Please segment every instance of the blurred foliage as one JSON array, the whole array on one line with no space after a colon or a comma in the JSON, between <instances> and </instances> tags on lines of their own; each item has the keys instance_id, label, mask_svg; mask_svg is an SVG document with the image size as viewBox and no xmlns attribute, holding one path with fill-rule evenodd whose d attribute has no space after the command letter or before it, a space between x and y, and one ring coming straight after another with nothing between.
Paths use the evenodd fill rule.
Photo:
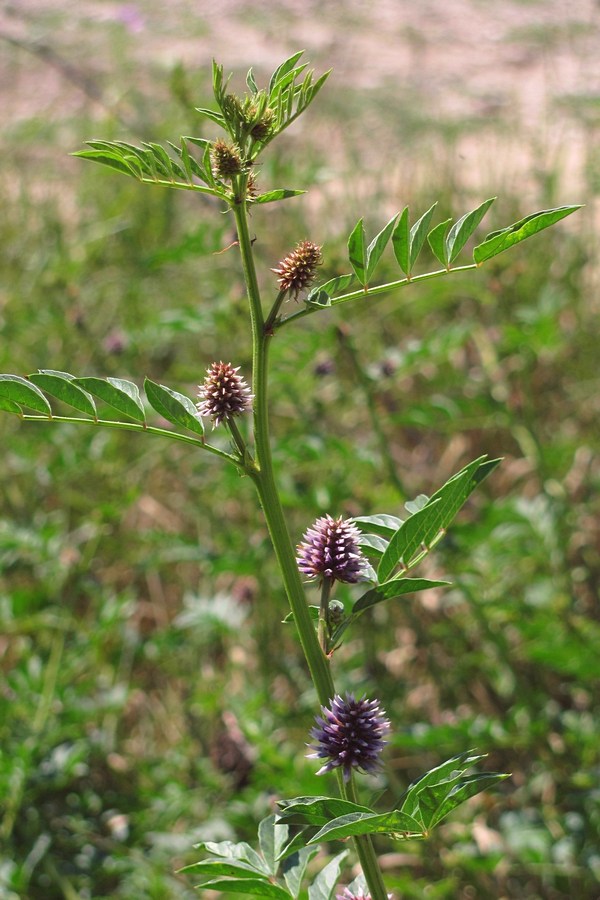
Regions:
<instances>
[{"instance_id":1,"label":"blurred foliage","mask_svg":"<svg viewBox=\"0 0 600 900\"><path fill-rule=\"evenodd\" d=\"M291 531L297 538L318 514L401 512L404 500L434 489L463 463L484 453L506 457L500 471L476 493L422 575L451 578L453 587L381 607L338 653L339 688L360 691L373 684L395 727L383 776L373 785L389 805L422 770L472 746L489 753L490 768L514 773L496 793L476 797L424 844L379 843L390 891L403 898L596 898L600 873L600 728L599 519L597 313L593 292L591 217L547 233L483 270L311 318L279 333L272 354L275 454ZM274 799L324 791L303 751L316 703L293 637L263 524L250 486L215 460L148 438L70 427L29 426L1 418L0 529L0 894L9 900L101 897L190 898L197 894L176 869L195 858L194 841L254 838L257 821L273 810ZM27 374L39 367L161 381L193 396L209 362L222 357L249 370L246 307L230 222L205 200L145 188L66 159L61 190L47 191L18 165L18 153L32 159L48 124L31 121L10 129L0 185L4 213L0 221L0 370ZM312 134L286 135L259 171L264 186L311 187L315 194L252 214L264 285L275 290L270 268L300 238L324 242L324 279L342 272L346 237L368 196L367 224L380 224L386 205L422 211L435 199L457 216L500 187L473 198L431 151L450 140L445 123L386 123L394 141L427 142L430 173L403 196L390 198L389 172L371 169L357 179L358 144L331 160L323 149L349 117L346 94L331 82ZM182 109L207 97L208 86L180 66L173 74L171 102L159 110L139 97L134 138L163 140L199 129L198 118ZM60 130L43 138L59 158L101 128L84 117L66 118ZM514 221L522 212L519 194L503 192L493 222ZM538 208L556 201L552 179L538 180ZM106 112L101 133L123 135L123 125ZM590 193L595 191L595 157L590 156Z\"/></svg>"}]
</instances>

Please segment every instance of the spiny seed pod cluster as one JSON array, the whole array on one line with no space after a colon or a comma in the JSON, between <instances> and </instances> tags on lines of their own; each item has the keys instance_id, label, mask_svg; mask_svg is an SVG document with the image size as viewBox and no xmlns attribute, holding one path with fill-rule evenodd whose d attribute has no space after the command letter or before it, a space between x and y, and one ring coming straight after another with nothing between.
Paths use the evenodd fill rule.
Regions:
<instances>
[{"instance_id":1,"label":"spiny seed pod cluster","mask_svg":"<svg viewBox=\"0 0 600 900\"><path fill-rule=\"evenodd\" d=\"M310 240L306 240L299 243L296 248L280 261L277 267L271 270L278 276L278 284L281 291L290 291L296 299L299 292L309 285L313 278L317 267L322 261L321 248Z\"/></svg>"},{"instance_id":2,"label":"spiny seed pod cluster","mask_svg":"<svg viewBox=\"0 0 600 900\"><path fill-rule=\"evenodd\" d=\"M216 140L211 149L211 157L213 173L216 178L223 179L227 179L239 174L243 171L244 167L243 161L239 149L233 144L229 144L222 140Z\"/></svg>"},{"instance_id":3,"label":"spiny seed pod cluster","mask_svg":"<svg viewBox=\"0 0 600 900\"><path fill-rule=\"evenodd\" d=\"M211 417L214 428L222 421L238 415L251 408L253 397L248 386L242 377L238 375L239 367L234 368L231 363L213 362L207 371L207 376L199 390L197 407L200 417Z\"/></svg>"},{"instance_id":4,"label":"spiny seed pod cluster","mask_svg":"<svg viewBox=\"0 0 600 900\"><path fill-rule=\"evenodd\" d=\"M303 540L297 547L297 562L300 572L310 578L321 577L348 583L356 583L363 578L367 565L367 561L359 546L360 534L356 526L351 522L340 517L336 518L327 515L316 520L303 536Z\"/></svg>"},{"instance_id":5,"label":"spiny seed pod cluster","mask_svg":"<svg viewBox=\"0 0 600 900\"><path fill-rule=\"evenodd\" d=\"M345 781L349 781L353 767L369 774L375 772L379 769L379 759L386 742L384 737L390 729L390 724L377 700L357 699L350 693L344 698L337 694L328 707L321 707L322 716L316 718L316 725L311 731L311 736L316 743L312 747L308 758L328 760L316 774L322 774L340 767Z\"/></svg>"}]
</instances>

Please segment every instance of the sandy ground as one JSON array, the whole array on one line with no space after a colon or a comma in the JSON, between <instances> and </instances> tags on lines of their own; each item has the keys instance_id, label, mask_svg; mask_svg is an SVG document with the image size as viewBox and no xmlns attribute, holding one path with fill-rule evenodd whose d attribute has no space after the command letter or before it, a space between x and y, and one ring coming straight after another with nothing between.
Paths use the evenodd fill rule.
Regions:
<instances>
[{"instance_id":1,"label":"sandy ground","mask_svg":"<svg viewBox=\"0 0 600 900\"><path fill-rule=\"evenodd\" d=\"M600 5L592 0L398 0L323 2L291 0L260 5L239 0L174 0L159 5L155 0L121 3L104 0L15 0L0 7L0 105L5 143L28 120L55 122L84 110L101 118L107 108L124 109L129 88L146 86L181 62L191 71L208 66L212 57L239 71L253 65L260 77L300 46L318 70L334 65L333 85L339 90L359 89L363 95L385 89L392 105L410 102L439 120L483 120L498 124L493 142L464 133L457 151L468 182L470 171L495 177L495 166L507 166L512 178L527 178L533 167L559 164L569 188L583 189L594 135L600 120Z\"/></svg>"}]
</instances>

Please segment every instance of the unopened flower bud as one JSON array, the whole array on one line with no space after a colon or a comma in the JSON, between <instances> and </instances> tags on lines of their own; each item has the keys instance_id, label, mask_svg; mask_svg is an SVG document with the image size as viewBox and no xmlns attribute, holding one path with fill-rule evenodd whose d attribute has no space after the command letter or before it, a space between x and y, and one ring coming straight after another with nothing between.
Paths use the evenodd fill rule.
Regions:
<instances>
[{"instance_id":1,"label":"unopened flower bud","mask_svg":"<svg viewBox=\"0 0 600 900\"><path fill-rule=\"evenodd\" d=\"M259 141L263 141L271 133L275 119L275 113L272 109L267 108L262 115L252 126L250 133L253 139Z\"/></svg>"}]
</instances>

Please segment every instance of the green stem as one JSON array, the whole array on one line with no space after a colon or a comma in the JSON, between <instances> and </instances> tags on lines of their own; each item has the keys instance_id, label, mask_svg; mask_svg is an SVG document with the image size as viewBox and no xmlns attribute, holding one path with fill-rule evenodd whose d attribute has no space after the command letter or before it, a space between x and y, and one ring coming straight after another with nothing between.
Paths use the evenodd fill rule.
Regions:
<instances>
[{"instance_id":1,"label":"green stem","mask_svg":"<svg viewBox=\"0 0 600 900\"><path fill-rule=\"evenodd\" d=\"M282 304L288 291L284 290L280 291L275 300L272 308L265 322L265 332L269 333L273 330Z\"/></svg>"},{"instance_id":2,"label":"green stem","mask_svg":"<svg viewBox=\"0 0 600 900\"><path fill-rule=\"evenodd\" d=\"M250 308L253 343L253 368L252 377L254 400L253 406L256 470L250 474L255 483L294 619L303 651L321 704L327 705L335 693L329 661L322 651L311 619L292 544L274 478L270 442L268 412L268 353L271 338L265 327L248 226L245 204L241 203L233 206Z\"/></svg>"},{"instance_id":3,"label":"green stem","mask_svg":"<svg viewBox=\"0 0 600 900\"><path fill-rule=\"evenodd\" d=\"M204 442L202 439L194 438L164 429L138 423L64 416L48 416L23 414L20 418L25 421L47 423L58 422L84 424L99 427L107 427L116 429L133 431L166 437L176 441L194 445L234 464L240 469L244 468L240 460L230 454Z\"/></svg>"},{"instance_id":4,"label":"green stem","mask_svg":"<svg viewBox=\"0 0 600 900\"><path fill-rule=\"evenodd\" d=\"M331 630L330 626L329 605L329 599L333 582L332 578L324 576L322 584L318 628L318 638L323 653L327 655L329 648L329 643Z\"/></svg>"},{"instance_id":5,"label":"green stem","mask_svg":"<svg viewBox=\"0 0 600 900\"><path fill-rule=\"evenodd\" d=\"M265 325L248 228L246 207L243 202L233 205L250 310L253 342L253 370L252 374L254 401L253 412L256 466L247 472L255 483L301 644L320 703L327 707L335 694L329 659L320 645L309 611L294 552L274 476L270 442L268 410L268 355L273 329L266 329ZM366 834L353 840L373 900L387 900L387 895L376 855L370 837ZM353 785L346 786L340 774L339 782L341 796L350 800L354 795Z\"/></svg>"},{"instance_id":6,"label":"green stem","mask_svg":"<svg viewBox=\"0 0 600 900\"><path fill-rule=\"evenodd\" d=\"M240 455L241 462L247 462L249 455L246 443L237 425L237 423L233 417L229 417L226 423L232 437L234 443Z\"/></svg>"},{"instance_id":7,"label":"green stem","mask_svg":"<svg viewBox=\"0 0 600 900\"><path fill-rule=\"evenodd\" d=\"M354 839L354 843L364 876L367 882L372 900L387 900L387 894L380 866L370 835L366 834ZM352 774L345 787L345 797L352 802L358 803Z\"/></svg>"},{"instance_id":8,"label":"green stem","mask_svg":"<svg viewBox=\"0 0 600 900\"><path fill-rule=\"evenodd\" d=\"M357 299L370 297L388 292L398 288L451 274L468 271L480 267L477 263L463 266L459 266L449 269L443 269L391 282L373 287L365 287L331 299L331 307ZM301 318L328 307L312 305L279 319L275 323L275 329Z\"/></svg>"}]
</instances>

